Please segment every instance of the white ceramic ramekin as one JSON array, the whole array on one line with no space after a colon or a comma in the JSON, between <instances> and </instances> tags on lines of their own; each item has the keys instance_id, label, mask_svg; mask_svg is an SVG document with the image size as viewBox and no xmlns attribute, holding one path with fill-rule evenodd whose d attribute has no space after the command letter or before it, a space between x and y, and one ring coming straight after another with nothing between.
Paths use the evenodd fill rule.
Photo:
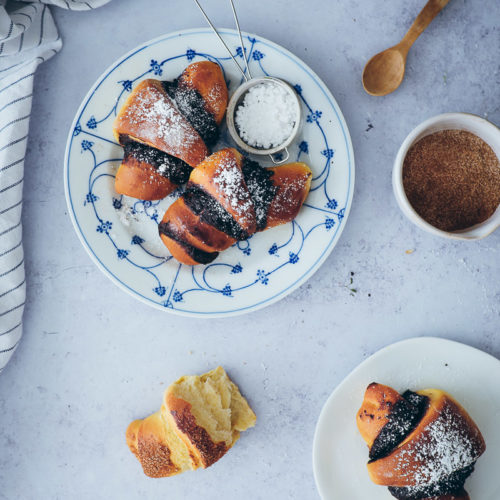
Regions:
<instances>
[{"instance_id":1,"label":"white ceramic ramekin","mask_svg":"<svg viewBox=\"0 0 500 500\"><path fill-rule=\"evenodd\" d=\"M428 119L411 131L402 144L398 152L394 163L392 176L393 188L397 203L406 217L419 227L435 235L451 239L470 240L480 239L487 236L500 226L500 205L492 216L485 221L469 228L454 232L448 232L438 229L427 222L414 210L407 197L403 185L402 174L404 160L408 151L412 145L422 138L438 131L454 129L463 130L473 133L485 141L500 159L500 129L490 122L478 116L465 113L446 113Z\"/></svg>"}]
</instances>

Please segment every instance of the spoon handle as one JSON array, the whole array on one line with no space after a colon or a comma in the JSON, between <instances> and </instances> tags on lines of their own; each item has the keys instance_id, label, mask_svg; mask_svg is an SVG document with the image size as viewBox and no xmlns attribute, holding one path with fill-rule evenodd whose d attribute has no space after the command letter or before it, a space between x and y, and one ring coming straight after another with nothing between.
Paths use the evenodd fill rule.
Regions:
<instances>
[{"instance_id":1,"label":"spoon handle","mask_svg":"<svg viewBox=\"0 0 500 500\"><path fill-rule=\"evenodd\" d=\"M449 0L429 0L425 6L419 14L399 45L403 51L407 52L416 40L441 10L448 4Z\"/></svg>"}]
</instances>

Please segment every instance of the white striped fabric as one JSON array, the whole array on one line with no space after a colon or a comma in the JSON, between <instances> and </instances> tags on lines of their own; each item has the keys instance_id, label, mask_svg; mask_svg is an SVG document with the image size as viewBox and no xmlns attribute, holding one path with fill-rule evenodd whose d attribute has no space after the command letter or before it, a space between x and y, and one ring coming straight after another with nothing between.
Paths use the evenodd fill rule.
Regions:
<instances>
[{"instance_id":1,"label":"white striped fabric","mask_svg":"<svg viewBox=\"0 0 500 500\"><path fill-rule=\"evenodd\" d=\"M19 7L19 2L0 1L0 372L4 368L18 345L22 332L22 318L25 300L25 282L21 216L24 172L24 160L26 149L31 108L34 74L38 65L49 58L61 49L62 43L47 4L74 10L86 10L101 6L110 0L48 0L32 1Z\"/></svg>"}]
</instances>

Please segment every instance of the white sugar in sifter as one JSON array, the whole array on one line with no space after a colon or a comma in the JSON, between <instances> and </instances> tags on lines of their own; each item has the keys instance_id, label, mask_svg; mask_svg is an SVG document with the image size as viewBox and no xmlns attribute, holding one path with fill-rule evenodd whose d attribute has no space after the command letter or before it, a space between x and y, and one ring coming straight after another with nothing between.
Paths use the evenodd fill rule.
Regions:
<instances>
[{"instance_id":1,"label":"white sugar in sifter","mask_svg":"<svg viewBox=\"0 0 500 500\"><path fill-rule=\"evenodd\" d=\"M297 136L300 129L302 113L299 97L291 85L279 78L266 76L262 77L252 77L249 66L242 35L236 11L232 0L230 2L241 43L243 58L245 62L245 69L242 68L221 36L201 6L198 0L194 0L209 25L229 54L232 60L246 81L236 89L229 101L226 114L226 120L229 132L231 136L239 148L248 153L256 155L269 155L274 164L281 164L287 161L290 156L288 148ZM260 85L276 85L288 97L287 101L292 106L293 124L290 128L289 133L279 144L271 144L267 147L247 142L243 138L236 119L236 115L240 107L246 105L246 98L250 90ZM280 159L274 157L279 155Z\"/></svg>"}]
</instances>

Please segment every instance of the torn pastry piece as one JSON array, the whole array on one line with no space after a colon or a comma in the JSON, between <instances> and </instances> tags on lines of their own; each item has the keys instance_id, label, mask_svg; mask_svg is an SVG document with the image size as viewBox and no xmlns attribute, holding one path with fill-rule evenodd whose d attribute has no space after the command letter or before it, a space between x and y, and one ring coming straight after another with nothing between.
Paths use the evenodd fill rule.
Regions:
<instances>
[{"instance_id":1,"label":"torn pastry piece","mask_svg":"<svg viewBox=\"0 0 500 500\"><path fill-rule=\"evenodd\" d=\"M232 447L239 437L241 432L255 425L256 417L237 387L229 378L223 368L219 367L201 376L183 376L166 390L161 410L142 420L133 421L129 426L126 433L127 444L140 462L146 475L153 477L167 477L189 470L208 467L217 461Z\"/></svg>"},{"instance_id":2,"label":"torn pastry piece","mask_svg":"<svg viewBox=\"0 0 500 500\"><path fill-rule=\"evenodd\" d=\"M472 473L476 461L485 450L484 440L477 426L461 405L445 392L437 389L429 389L415 392L407 391L401 395L389 387L379 384L370 384L366 391L364 400L357 416L358 429L370 449L368 471L373 482L380 485L388 486L391 494L400 500L447 499L468 499L464 488L465 479Z\"/></svg>"},{"instance_id":3,"label":"torn pastry piece","mask_svg":"<svg viewBox=\"0 0 500 500\"><path fill-rule=\"evenodd\" d=\"M256 162L244 157L233 148L226 148L212 155L194 169L190 176L185 193L175 202L167 210L159 226L160 237L171 253L178 261L189 265L206 264L212 261L218 256L218 252L225 250L237 241L246 239L256 232L289 222L296 217L309 191L312 175L311 171L307 165L303 163L284 165L274 169L263 168Z\"/></svg>"},{"instance_id":4,"label":"torn pastry piece","mask_svg":"<svg viewBox=\"0 0 500 500\"><path fill-rule=\"evenodd\" d=\"M120 111L114 123L114 136L125 149L124 159L116 175L115 186L118 193L146 200L161 199L174 190L177 186L186 182L193 167L202 161L209 153L209 147L215 143L218 137L220 123L227 107L227 88L220 67L215 63L207 61L190 64L178 79L171 82L148 79L141 82L136 86Z\"/></svg>"},{"instance_id":5,"label":"torn pastry piece","mask_svg":"<svg viewBox=\"0 0 500 500\"><path fill-rule=\"evenodd\" d=\"M132 421L126 432L126 440L129 447L141 464L146 475L154 478L171 476L194 468L192 457L180 438L165 420L164 411L159 411L144 419Z\"/></svg>"},{"instance_id":6,"label":"torn pastry piece","mask_svg":"<svg viewBox=\"0 0 500 500\"><path fill-rule=\"evenodd\" d=\"M213 464L229 450L239 438L241 432L255 425L256 417L237 387L229 378L223 368L219 367L201 376L186 376L182 377L167 389L164 399L164 406L167 411L166 418L183 441L199 466L205 468Z\"/></svg>"}]
</instances>

